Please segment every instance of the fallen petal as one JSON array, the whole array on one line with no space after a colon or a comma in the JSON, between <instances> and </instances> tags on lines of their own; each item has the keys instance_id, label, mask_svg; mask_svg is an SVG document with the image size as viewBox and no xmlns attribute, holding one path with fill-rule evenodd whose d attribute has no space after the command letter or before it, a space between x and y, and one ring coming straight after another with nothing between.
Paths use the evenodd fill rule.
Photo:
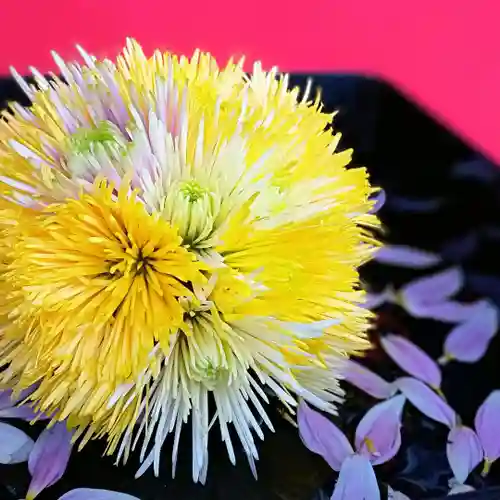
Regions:
<instances>
[{"instance_id":1,"label":"fallen petal","mask_svg":"<svg viewBox=\"0 0 500 500\"><path fill-rule=\"evenodd\" d=\"M466 259L475 252L479 242L479 233L475 231L469 233L448 241L442 248L440 253L444 259L453 262L459 263Z\"/></svg>"},{"instance_id":2,"label":"fallen petal","mask_svg":"<svg viewBox=\"0 0 500 500\"><path fill-rule=\"evenodd\" d=\"M385 290L380 293L366 293L365 297L365 301L361 304L363 308L371 310L381 306L383 304L390 301L392 299L392 295L389 290Z\"/></svg>"},{"instance_id":3,"label":"fallen petal","mask_svg":"<svg viewBox=\"0 0 500 500\"><path fill-rule=\"evenodd\" d=\"M373 197L374 204L372 208L370 209L369 213L373 213L374 214L376 213L385 205L386 201L386 194L384 190L383 189L379 189L379 190Z\"/></svg>"},{"instance_id":4,"label":"fallen petal","mask_svg":"<svg viewBox=\"0 0 500 500\"><path fill-rule=\"evenodd\" d=\"M457 419L455 411L437 394L425 384L416 378L408 377L396 379L395 384L413 405L426 416L451 428L455 426Z\"/></svg>"},{"instance_id":5,"label":"fallen petal","mask_svg":"<svg viewBox=\"0 0 500 500\"><path fill-rule=\"evenodd\" d=\"M469 274L467 277L469 286L471 291L483 297L487 297L490 302L494 304L500 309L500 278L496 278L492 276L475 275Z\"/></svg>"},{"instance_id":6,"label":"fallen petal","mask_svg":"<svg viewBox=\"0 0 500 500\"><path fill-rule=\"evenodd\" d=\"M405 246L391 245L387 245L375 253L374 258L377 262L384 264L415 269L422 269L430 267L440 263L441 259L438 255L422 250Z\"/></svg>"},{"instance_id":7,"label":"fallen petal","mask_svg":"<svg viewBox=\"0 0 500 500\"><path fill-rule=\"evenodd\" d=\"M372 466L367 457L356 454L347 458L344 462L340 471L339 477L330 500L380 500L380 492L375 474Z\"/></svg>"},{"instance_id":8,"label":"fallen petal","mask_svg":"<svg viewBox=\"0 0 500 500\"><path fill-rule=\"evenodd\" d=\"M27 461L34 444L32 439L22 431L10 425L0 422L0 464L15 464Z\"/></svg>"},{"instance_id":9,"label":"fallen petal","mask_svg":"<svg viewBox=\"0 0 500 500\"><path fill-rule=\"evenodd\" d=\"M458 163L452 170L452 174L455 178L459 178L482 181L482 182L491 183L498 178L498 173L495 167L489 162L483 159L475 159Z\"/></svg>"},{"instance_id":10,"label":"fallen petal","mask_svg":"<svg viewBox=\"0 0 500 500\"><path fill-rule=\"evenodd\" d=\"M411 309L411 304L429 304L444 300L457 293L462 288L464 279L462 271L458 268L452 268L441 272L415 280L405 286L400 292L403 298L403 301L407 307Z\"/></svg>"},{"instance_id":11,"label":"fallen petal","mask_svg":"<svg viewBox=\"0 0 500 500\"><path fill-rule=\"evenodd\" d=\"M483 451L477 435L472 429L464 426L457 426L451 430L448 436L447 449L447 455L449 463L455 477L459 483L464 483L472 470L483 460Z\"/></svg>"},{"instance_id":12,"label":"fallen petal","mask_svg":"<svg viewBox=\"0 0 500 500\"><path fill-rule=\"evenodd\" d=\"M457 324L469 319L477 310L479 302L469 303L462 303L454 301L445 301L434 303L411 304L411 311L407 311L415 318L423 318Z\"/></svg>"},{"instance_id":13,"label":"fallen petal","mask_svg":"<svg viewBox=\"0 0 500 500\"><path fill-rule=\"evenodd\" d=\"M0 410L10 407L12 404L11 395L12 397L12 391L10 390L3 390L1 391L0 392Z\"/></svg>"},{"instance_id":14,"label":"fallen petal","mask_svg":"<svg viewBox=\"0 0 500 500\"><path fill-rule=\"evenodd\" d=\"M498 226L494 225L487 225L482 228L482 234L488 238L495 240L496 240L500 239L500 229Z\"/></svg>"},{"instance_id":15,"label":"fallen petal","mask_svg":"<svg viewBox=\"0 0 500 500\"><path fill-rule=\"evenodd\" d=\"M466 277L467 278L468 286L470 286L471 290L480 295L487 297L491 300L496 303L500 303L500 278L494 276L482 274L474 273L468 273Z\"/></svg>"},{"instance_id":16,"label":"fallen petal","mask_svg":"<svg viewBox=\"0 0 500 500\"><path fill-rule=\"evenodd\" d=\"M345 459L355 452L343 432L338 429L332 422L319 413L311 409L306 403L302 401L299 406L297 415L299 434L304 444L309 450L322 456L333 470L339 471Z\"/></svg>"},{"instance_id":17,"label":"fallen petal","mask_svg":"<svg viewBox=\"0 0 500 500\"><path fill-rule=\"evenodd\" d=\"M487 301L483 301L481 305L477 307L473 315L466 321L453 328L446 338L444 345L444 356L449 359L456 359L460 361L472 363L478 361L486 352L491 341L498 329L498 313L496 307Z\"/></svg>"},{"instance_id":18,"label":"fallen petal","mask_svg":"<svg viewBox=\"0 0 500 500\"><path fill-rule=\"evenodd\" d=\"M391 195L388 201L389 207L397 211L420 213L425 213L437 211L442 206L443 202L442 198L421 199L413 198Z\"/></svg>"},{"instance_id":19,"label":"fallen petal","mask_svg":"<svg viewBox=\"0 0 500 500\"><path fill-rule=\"evenodd\" d=\"M22 402L27 398L38 388L39 384L36 383L23 390L22 390L18 396L13 398L14 405Z\"/></svg>"},{"instance_id":20,"label":"fallen petal","mask_svg":"<svg viewBox=\"0 0 500 500\"><path fill-rule=\"evenodd\" d=\"M9 409L13 407L20 402L21 402L33 392L36 388L36 384L35 384L24 390L16 397L14 397L13 391L9 389L7 390L0 391L0 411L2 410ZM26 405L22 405L23 408Z\"/></svg>"},{"instance_id":21,"label":"fallen petal","mask_svg":"<svg viewBox=\"0 0 500 500\"><path fill-rule=\"evenodd\" d=\"M455 484L449 491L447 496L449 496L464 493L475 491L475 490L472 486L465 484Z\"/></svg>"},{"instance_id":22,"label":"fallen petal","mask_svg":"<svg viewBox=\"0 0 500 500\"><path fill-rule=\"evenodd\" d=\"M50 486L59 480L65 472L71 452L72 446L71 442L72 436L72 432L68 430L65 422L57 422L54 426L45 429L40 435L36 441L29 457L28 466L32 478L27 495L26 500L32 500L44 489Z\"/></svg>"},{"instance_id":23,"label":"fallen petal","mask_svg":"<svg viewBox=\"0 0 500 500\"><path fill-rule=\"evenodd\" d=\"M388 487L388 500L411 500L408 496L398 491L394 490L389 486Z\"/></svg>"},{"instance_id":24,"label":"fallen petal","mask_svg":"<svg viewBox=\"0 0 500 500\"><path fill-rule=\"evenodd\" d=\"M36 387L32 386L29 388L24 390L16 397L14 397L12 389L0 391L0 418L18 418L30 421L35 419L35 418L39 420L47 418L43 413L34 411L31 407L26 404L22 405L17 404L22 401L34 391Z\"/></svg>"},{"instance_id":25,"label":"fallen petal","mask_svg":"<svg viewBox=\"0 0 500 500\"><path fill-rule=\"evenodd\" d=\"M386 399L394 395L397 390L394 385L388 382L364 366L352 360L348 360L343 366L342 374L349 383L375 398L380 399Z\"/></svg>"},{"instance_id":26,"label":"fallen petal","mask_svg":"<svg viewBox=\"0 0 500 500\"><path fill-rule=\"evenodd\" d=\"M7 408L0 410L0 418L18 418L30 421L37 419L40 420L49 418L47 416L41 413L35 411L31 408L25 405L20 406L16 406Z\"/></svg>"},{"instance_id":27,"label":"fallen petal","mask_svg":"<svg viewBox=\"0 0 500 500\"><path fill-rule=\"evenodd\" d=\"M391 334L387 334L380 338L380 342L384 350L397 365L409 374L427 383L435 388L439 388L441 384L441 371L436 362L425 353L422 349L403 337Z\"/></svg>"},{"instance_id":28,"label":"fallen petal","mask_svg":"<svg viewBox=\"0 0 500 500\"><path fill-rule=\"evenodd\" d=\"M97 489L83 488L80 488L69 491L62 496L58 500L140 500L139 498L125 493L122 493L109 490Z\"/></svg>"},{"instance_id":29,"label":"fallen petal","mask_svg":"<svg viewBox=\"0 0 500 500\"><path fill-rule=\"evenodd\" d=\"M490 464L500 456L500 390L495 390L488 396L479 408L475 417L475 426L478 437L484 452L484 458Z\"/></svg>"},{"instance_id":30,"label":"fallen petal","mask_svg":"<svg viewBox=\"0 0 500 500\"><path fill-rule=\"evenodd\" d=\"M386 401L377 404L370 409L364 416L358 424L355 435L355 444L357 451L361 454L368 456L372 464L376 465L387 462L397 454L401 445L401 420L405 399L401 394Z\"/></svg>"}]
</instances>

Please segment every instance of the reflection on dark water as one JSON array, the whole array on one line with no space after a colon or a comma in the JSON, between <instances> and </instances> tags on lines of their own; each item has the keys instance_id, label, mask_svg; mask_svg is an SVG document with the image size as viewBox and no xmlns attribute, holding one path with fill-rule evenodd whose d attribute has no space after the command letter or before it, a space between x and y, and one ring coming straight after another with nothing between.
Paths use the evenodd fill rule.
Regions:
<instances>
[{"instance_id":1,"label":"reflection on dark water","mask_svg":"<svg viewBox=\"0 0 500 500\"><path fill-rule=\"evenodd\" d=\"M415 487L416 491L413 494L421 497L425 494L431 493L436 494L446 494L448 487L448 480L450 476L449 468L445 454L443 449L437 450L431 450L424 447L418 443L414 443L405 450L404 457L406 465L402 471L398 474L393 482L395 488L406 491L409 495Z\"/></svg>"},{"instance_id":2,"label":"reflection on dark water","mask_svg":"<svg viewBox=\"0 0 500 500\"><path fill-rule=\"evenodd\" d=\"M500 272L497 260L500 253L500 171L386 86L375 81L349 76L317 76L314 81L322 87L326 111L339 110L337 125L343 133L343 146L355 148L354 162L368 166L374 181L386 190L389 200L380 214L387 229L386 237L389 242L419 247L444 254L448 265L460 264L466 272L466 286L459 298L465 301L488 295L500 305ZM321 459L308 452L302 445L295 429L281 418L278 411L271 416L277 432L268 435L260 448L259 481L254 480L241 452L235 467L229 463L224 448L215 435L210 445L211 461L207 486L193 485L191 481L191 455L189 439L184 437L176 478L171 480L169 458L166 452L161 478L155 478L150 472L136 481L134 457L126 467L115 467L111 458L101 458L103 447L101 443L92 443L79 454L73 454L67 474L61 481L41 494L39 500L53 500L70 489L78 487L104 488L127 492L145 500L175 499L220 500L301 500L328 500L333 489L335 476ZM451 475L445 453L447 432L445 428L424 418L416 410L407 409L405 419L402 450L389 463L376 467L382 493L388 485L407 494L413 500L445 497ZM445 367L443 389L450 403L461 416L466 425L472 425L476 409L490 391L500 386L498 365L500 340L498 335L481 363L470 365L453 363ZM379 334L390 332L405 336L423 347L435 358L440 357L443 338L449 327L432 321L414 319L395 306L384 306L381 310L372 337L376 346ZM29 481L26 463L15 466L0 466L0 500L17 500L24 497ZM336 422L350 437L362 415L375 401L354 389L348 387L347 400ZM363 271L363 279L376 291L390 284L398 286L419 275L410 270L394 269L370 263ZM375 348L365 359L366 364L389 380L400 374L379 349ZM500 483L500 467L495 464L485 485L477 470L472 473L469 483L479 489ZM20 95L12 81L0 81L0 105L10 99L19 99ZM490 496L463 495L464 498L500 499L500 493L491 491ZM291 82L303 85L307 78L295 75ZM39 431L26 425L23 429L35 436Z\"/></svg>"}]
</instances>

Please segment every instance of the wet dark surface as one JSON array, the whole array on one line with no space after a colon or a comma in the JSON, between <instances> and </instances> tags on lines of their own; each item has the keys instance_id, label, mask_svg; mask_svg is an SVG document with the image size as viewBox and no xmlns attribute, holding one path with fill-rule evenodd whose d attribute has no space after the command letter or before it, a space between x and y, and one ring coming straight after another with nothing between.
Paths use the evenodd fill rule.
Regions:
<instances>
[{"instance_id":1,"label":"wet dark surface","mask_svg":"<svg viewBox=\"0 0 500 500\"><path fill-rule=\"evenodd\" d=\"M466 286L459 298L465 301L487 296L500 302L500 267L497 262L500 249L500 176L492 165L388 87L375 81L349 76L315 76L314 80L322 89L326 111L338 109L337 126L343 133L343 147L355 147L355 163L367 165L375 182L387 191L388 201L380 214L387 229L384 237L387 242L415 246L437 252L443 251L447 259L442 268L459 263L466 271ZM189 439L182 444L176 480L171 480L169 458L166 452L161 478L155 478L150 472L135 481L135 456L126 467L115 467L111 458L101 458L103 446L93 442L80 453L73 453L65 478L39 496L40 500L53 500L74 487L93 487L127 492L145 500L176 499L224 500L238 497L242 500L323 500L330 497L335 478L322 459L308 452L302 445L295 429L280 417L278 411L271 411L276 434L268 434L260 448L259 481L254 480L241 452L235 467L230 464L216 434L211 440L209 476L205 487L191 483L191 453ZM375 468L383 493L388 485L407 494L412 500L444 498L452 475L445 456L447 429L429 420L407 405L403 430L403 446L394 460ZM500 387L498 364L500 352L500 336L496 336L483 360L473 365L451 363L443 369L443 391L466 425L471 425L477 408L491 390ZM404 335L423 347L434 357L440 356L444 336L450 327L437 322L413 319L394 305L380 308L376 327L372 333L376 345L379 334L389 332ZM17 500L24 497L30 479L26 464L0 467L0 500ZM387 267L374 263L363 268L363 278L373 290L380 290L389 283L399 285L424 273ZM376 401L348 386L348 398L336 422L351 437L361 416ZM485 481L476 470L467 481L480 491L451 498L491 500L500 498L500 464L496 463ZM401 373L380 350L374 348L365 361L367 365L390 380ZM476 162L473 172L482 171L488 183L468 178L454 179L453 168L466 162ZM8 100L22 97L12 80L0 80L0 106ZM423 200L438 198L439 202L412 204L420 210L410 212L397 209L401 198ZM291 83L304 84L307 77L295 75ZM39 430L20 423L23 429L36 436Z\"/></svg>"}]
</instances>

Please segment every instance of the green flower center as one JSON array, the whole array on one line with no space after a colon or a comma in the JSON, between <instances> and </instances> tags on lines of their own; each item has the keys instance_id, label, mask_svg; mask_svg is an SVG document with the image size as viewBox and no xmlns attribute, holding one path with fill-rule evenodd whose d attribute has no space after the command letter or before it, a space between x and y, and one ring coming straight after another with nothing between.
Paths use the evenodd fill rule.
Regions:
<instances>
[{"instance_id":1,"label":"green flower center","mask_svg":"<svg viewBox=\"0 0 500 500\"><path fill-rule=\"evenodd\" d=\"M85 154L92 153L94 147L98 144L105 146L118 146L119 149L124 146L124 139L121 135L120 131L110 122L105 121L98 124L97 128L82 128L76 131L71 137L70 141L72 152L79 154Z\"/></svg>"},{"instance_id":2,"label":"green flower center","mask_svg":"<svg viewBox=\"0 0 500 500\"><path fill-rule=\"evenodd\" d=\"M180 190L183 195L190 203L194 203L204 196L204 195L209 194L207 190L199 185L196 181L191 180L185 182L180 186Z\"/></svg>"}]
</instances>

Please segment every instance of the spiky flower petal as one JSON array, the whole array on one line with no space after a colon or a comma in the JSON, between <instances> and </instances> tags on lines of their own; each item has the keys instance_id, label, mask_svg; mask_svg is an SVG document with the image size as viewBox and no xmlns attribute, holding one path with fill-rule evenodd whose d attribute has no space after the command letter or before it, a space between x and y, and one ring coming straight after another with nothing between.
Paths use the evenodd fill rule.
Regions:
<instances>
[{"instance_id":1,"label":"spiky flower petal","mask_svg":"<svg viewBox=\"0 0 500 500\"><path fill-rule=\"evenodd\" d=\"M116 62L98 60L81 50L86 65L67 64L54 55L63 78L48 81L35 71L36 89L15 75L34 104L28 110L15 104L0 123L0 323L0 383L18 392L36 384L27 399L57 422L66 418L81 446L94 437L106 438L109 452L126 461L131 449L140 444L142 471L152 465L159 474L160 452L167 436L173 432L173 462L175 466L181 429L190 418L193 438L193 479L204 481L208 466L209 402L215 402L215 417L232 462L236 458L229 431L232 424L253 468L257 453L255 437L263 438L263 426L273 429L264 407L270 390L293 412L299 398L332 413L341 396L337 381L343 358L367 347L365 332L370 314L360 306L365 297L358 284L358 267L369 258L375 245L368 228L378 223L371 213L370 188L364 168L347 168L351 152L335 152L339 137L327 129L333 116L322 113L319 99L310 102L308 92L298 101L298 89L289 90L287 76L264 72L257 63L250 77L233 61L221 70L210 55L196 52L190 60L158 51L149 59L132 40Z\"/></svg>"}]
</instances>

